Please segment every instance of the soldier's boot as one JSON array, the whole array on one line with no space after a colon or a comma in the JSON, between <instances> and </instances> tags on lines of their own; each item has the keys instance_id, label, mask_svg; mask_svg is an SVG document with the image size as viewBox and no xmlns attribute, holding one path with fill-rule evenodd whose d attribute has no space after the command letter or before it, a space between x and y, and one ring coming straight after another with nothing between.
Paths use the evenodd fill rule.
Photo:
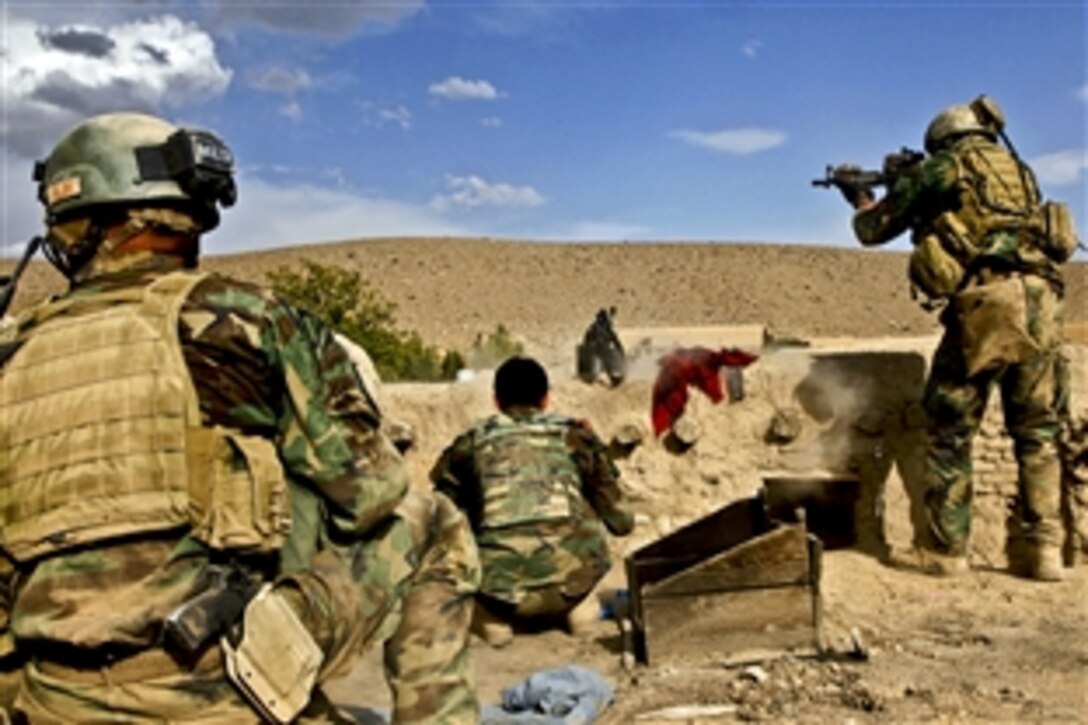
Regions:
<instances>
[{"instance_id":1,"label":"soldier's boot","mask_svg":"<svg viewBox=\"0 0 1088 725\"><path fill-rule=\"evenodd\" d=\"M512 626L489 610L478 602L475 602L471 626L471 631L492 647L501 648L510 644L514 638L514 634Z\"/></svg>"},{"instance_id":2,"label":"soldier's boot","mask_svg":"<svg viewBox=\"0 0 1088 725\"><path fill-rule=\"evenodd\" d=\"M1037 581L1052 582L1061 581L1064 577L1062 554L1061 547L1054 545L1047 544L1034 546L1029 554L1030 576Z\"/></svg>"},{"instance_id":3,"label":"soldier's boot","mask_svg":"<svg viewBox=\"0 0 1088 725\"><path fill-rule=\"evenodd\" d=\"M894 568L903 569L922 573L933 576L955 576L965 573L970 570L966 554L955 554L939 552L932 549L916 546L907 548L891 547L885 559L885 563Z\"/></svg>"},{"instance_id":4,"label":"soldier's boot","mask_svg":"<svg viewBox=\"0 0 1088 725\"><path fill-rule=\"evenodd\" d=\"M594 625L600 618L600 605L595 594L593 592L566 614L566 627L568 632L575 637L584 637L590 635L594 630Z\"/></svg>"}]
</instances>

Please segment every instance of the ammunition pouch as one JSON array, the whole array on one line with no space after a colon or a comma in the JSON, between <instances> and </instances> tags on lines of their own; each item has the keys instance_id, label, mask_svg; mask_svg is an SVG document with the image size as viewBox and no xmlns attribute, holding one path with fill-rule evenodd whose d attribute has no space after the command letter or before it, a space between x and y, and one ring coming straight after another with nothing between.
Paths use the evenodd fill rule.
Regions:
<instances>
[{"instance_id":1,"label":"ammunition pouch","mask_svg":"<svg viewBox=\"0 0 1088 725\"><path fill-rule=\"evenodd\" d=\"M959 218L950 212L945 212L935 219L929 231L916 244L910 258L908 272L913 287L931 299L943 299L952 296L962 286L966 270L978 254L978 246L973 240L967 228Z\"/></svg>"},{"instance_id":2,"label":"ammunition pouch","mask_svg":"<svg viewBox=\"0 0 1088 725\"><path fill-rule=\"evenodd\" d=\"M933 301L949 297L959 288L964 276L964 269L957 260L946 252L935 234L929 234L922 238L914 248L910 256L908 274L912 287Z\"/></svg>"},{"instance_id":3,"label":"ammunition pouch","mask_svg":"<svg viewBox=\"0 0 1088 725\"><path fill-rule=\"evenodd\" d=\"M242 622L242 637L235 643L229 635L221 640L228 676L260 714L274 723L291 722L308 704L315 686L324 655L288 602L269 585L265 585L246 607Z\"/></svg>"},{"instance_id":4,"label":"ammunition pouch","mask_svg":"<svg viewBox=\"0 0 1088 725\"><path fill-rule=\"evenodd\" d=\"M1026 293L1022 278L1015 275L961 291L952 299L962 338L965 367L968 378L983 372L995 370L1023 362L1040 351L1039 345L1028 332Z\"/></svg>"},{"instance_id":5,"label":"ammunition pouch","mask_svg":"<svg viewBox=\"0 0 1088 725\"><path fill-rule=\"evenodd\" d=\"M1080 243L1076 233L1074 220L1067 204L1060 202L1047 201L1041 207L1044 228L1043 233L1038 239L1037 246L1051 261L1060 264L1070 260Z\"/></svg>"},{"instance_id":6,"label":"ammunition pouch","mask_svg":"<svg viewBox=\"0 0 1088 725\"><path fill-rule=\"evenodd\" d=\"M191 429L187 437L190 479L189 516L194 537L216 550L271 552L279 549L289 533L291 524L290 501L283 470L273 443L265 438L244 435L236 431L216 426Z\"/></svg>"}]
</instances>

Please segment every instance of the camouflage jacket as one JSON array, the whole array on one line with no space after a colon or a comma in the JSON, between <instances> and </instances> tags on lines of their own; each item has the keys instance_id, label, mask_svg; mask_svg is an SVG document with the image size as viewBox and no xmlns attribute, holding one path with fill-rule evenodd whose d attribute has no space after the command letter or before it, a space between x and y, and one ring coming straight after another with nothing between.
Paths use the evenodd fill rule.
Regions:
<instances>
[{"instance_id":1,"label":"camouflage jacket","mask_svg":"<svg viewBox=\"0 0 1088 725\"><path fill-rule=\"evenodd\" d=\"M323 508L326 528L348 536L361 536L391 513L408 488L403 461L378 430L380 414L366 392L345 353L319 321L283 303L257 286L213 275L200 282L184 303L178 330L185 360L194 382L204 424L229 427L273 440L290 483L316 492ZM183 532L119 540L64 552L18 567L0 552L0 654L44 642L81 647L140 648L159 644L164 616L193 594L210 554L207 549ZM74 285L69 295L89 296L128 285L143 285L180 265L176 258L135 254L129 266L95 275ZM350 571L323 572L323 576L343 577L345 582L326 582L327 590L350 585ZM307 622L317 633L328 629L329 622ZM269 578L276 576L278 563L263 563Z\"/></svg>"},{"instance_id":2,"label":"camouflage jacket","mask_svg":"<svg viewBox=\"0 0 1088 725\"><path fill-rule=\"evenodd\" d=\"M481 421L455 439L443 452L430 473L435 488L449 497L468 515L477 538L483 570L481 592L516 603L520 591L561 583L570 572L563 569L578 565L557 564L558 559L590 561L598 576L608 569L607 545L602 524L613 534L624 535L633 530L633 514L623 506L618 470L608 455L606 447L586 422L552 415L531 408L515 408L502 415L494 415ZM479 460L480 440L496 426L530 426L543 420L565 426L564 447L580 478L580 496L571 509L571 516L565 521L545 521L493 529L483 528L481 520L483 491L481 485Z\"/></svg>"}]
</instances>

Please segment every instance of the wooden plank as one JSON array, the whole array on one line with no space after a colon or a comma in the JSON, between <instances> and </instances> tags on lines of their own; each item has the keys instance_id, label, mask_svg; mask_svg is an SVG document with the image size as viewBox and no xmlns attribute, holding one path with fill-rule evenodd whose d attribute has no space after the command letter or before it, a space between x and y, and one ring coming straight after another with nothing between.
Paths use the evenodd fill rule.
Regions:
<instances>
[{"instance_id":1,"label":"wooden plank","mask_svg":"<svg viewBox=\"0 0 1088 725\"><path fill-rule=\"evenodd\" d=\"M774 589L758 589L643 601L645 621L643 659L654 666L676 662L701 663L734 661L744 653L754 651L809 652L818 647L810 589L806 587L785 587Z\"/></svg>"},{"instance_id":2,"label":"wooden plank","mask_svg":"<svg viewBox=\"0 0 1088 725\"><path fill-rule=\"evenodd\" d=\"M669 577L709 557L724 551L769 530L761 502L754 497L736 501L635 551L627 557L628 585L632 591Z\"/></svg>"},{"instance_id":3,"label":"wooden plank","mask_svg":"<svg viewBox=\"0 0 1088 725\"><path fill-rule=\"evenodd\" d=\"M809 563L809 544L804 525L795 524L781 526L765 534L758 536L696 564L660 582L642 588L641 595L645 600L747 588L771 587L787 585L807 585L812 573Z\"/></svg>"}]
</instances>

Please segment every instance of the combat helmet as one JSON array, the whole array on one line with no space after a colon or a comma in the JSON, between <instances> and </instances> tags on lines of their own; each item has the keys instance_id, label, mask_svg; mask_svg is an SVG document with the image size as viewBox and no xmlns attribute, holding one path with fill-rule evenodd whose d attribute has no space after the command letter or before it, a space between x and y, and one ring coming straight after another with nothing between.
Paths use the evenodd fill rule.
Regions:
<instances>
[{"instance_id":1,"label":"combat helmet","mask_svg":"<svg viewBox=\"0 0 1088 725\"><path fill-rule=\"evenodd\" d=\"M113 113L96 116L78 124L63 136L46 159L35 164L34 179L38 184L38 196L45 209L45 221L52 231L74 220L90 220L90 226L73 234L50 234L44 243L47 256L65 273L92 257L102 235L93 233L94 224L108 215L115 216L129 208L171 209L193 218L199 231L208 231L219 224L219 207L230 207L236 200L233 157L226 145L210 132L182 129L158 118L140 113Z\"/></svg>"},{"instance_id":2,"label":"combat helmet","mask_svg":"<svg viewBox=\"0 0 1088 725\"><path fill-rule=\"evenodd\" d=\"M995 129L989 124L984 124L979 118L972 106L964 104L955 104L945 109L935 116L925 131L924 145L926 150L930 154L934 153L951 140L964 135L974 133L984 134L992 140L996 140Z\"/></svg>"}]
</instances>

